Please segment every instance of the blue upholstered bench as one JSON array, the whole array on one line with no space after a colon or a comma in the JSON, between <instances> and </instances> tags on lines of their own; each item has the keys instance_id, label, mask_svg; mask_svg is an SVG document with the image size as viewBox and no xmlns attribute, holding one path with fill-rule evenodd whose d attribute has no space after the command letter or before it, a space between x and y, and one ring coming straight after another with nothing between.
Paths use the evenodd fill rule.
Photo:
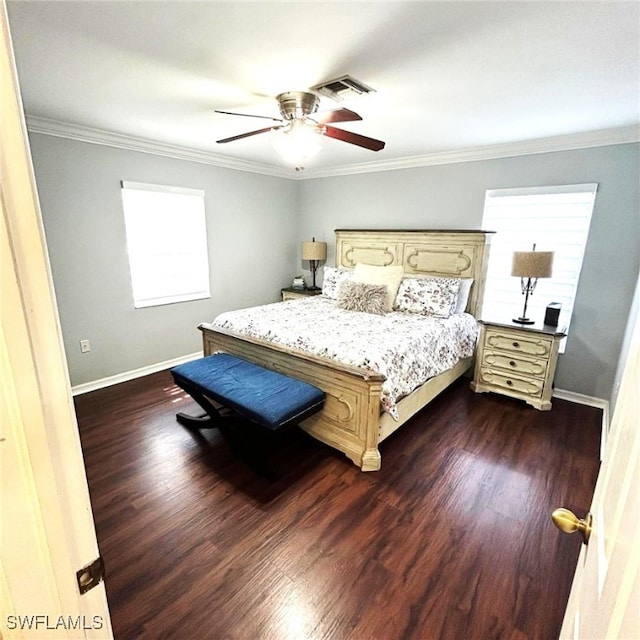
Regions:
<instances>
[{"instance_id":1,"label":"blue upholstered bench","mask_svg":"<svg viewBox=\"0 0 640 640\"><path fill-rule=\"evenodd\" d=\"M322 409L326 393L312 385L267 369L232 355L224 353L218 353L175 367L171 371L175 383L191 395L207 414L203 417L194 417L181 413L177 413L177 421L190 428L219 427L225 418L224 414L216 404L249 421L273 432L298 423Z\"/></svg>"}]
</instances>

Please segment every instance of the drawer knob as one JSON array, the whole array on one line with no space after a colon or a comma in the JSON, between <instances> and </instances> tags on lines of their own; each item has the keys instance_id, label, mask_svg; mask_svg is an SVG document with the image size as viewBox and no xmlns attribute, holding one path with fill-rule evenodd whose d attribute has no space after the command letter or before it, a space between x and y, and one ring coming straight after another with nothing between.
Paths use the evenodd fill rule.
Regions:
<instances>
[{"instance_id":1,"label":"drawer knob","mask_svg":"<svg viewBox=\"0 0 640 640\"><path fill-rule=\"evenodd\" d=\"M515 367L517 366L515 361L511 360L510 362L509 360L509 364L511 367Z\"/></svg>"},{"instance_id":2,"label":"drawer knob","mask_svg":"<svg viewBox=\"0 0 640 640\"><path fill-rule=\"evenodd\" d=\"M513 385L513 381L508 379L507 381L506 379L506 383L508 386L512 386Z\"/></svg>"},{"instance_id":3,"label":"drawer knob","mask_svg":"<svg viewBox=\"0 0 640 640\"><path fill-rule=\"evenodd\" d=\"M520 347L520 343L516 341L515 341L511 344L513 344L513 347L518 348Z\"/></svg>"}]
</instances>

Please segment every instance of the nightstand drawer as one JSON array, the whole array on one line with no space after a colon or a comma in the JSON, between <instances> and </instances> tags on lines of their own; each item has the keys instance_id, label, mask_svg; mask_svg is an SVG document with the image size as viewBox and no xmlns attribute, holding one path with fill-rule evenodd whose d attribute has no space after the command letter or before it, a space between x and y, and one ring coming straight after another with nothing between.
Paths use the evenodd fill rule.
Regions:
<instances>
[{"instance_id":1,"label":"nightstand drawer","mask_svg":"<svg viewBox=\"0 0 640 640\"><path fill-rule=\"evenodd\" d=\"M515 376L511 376L506 373L483 367L480 368L480 380L483 384L507 390L534 398L538 398L542 397L544 386L544 380L533 378L522 378Z\"/></svg>"},{"instance_id":2,"label":"nightstand drawer","mask_svg":"<svg viewBox=\"0 0 640 640\"><path fill-rule=\"evenodd\" d=\"M291 287L281 289L281 300L284 301L291 300L299 298L312 296L321 295L322 291L320 288L314 289L299 289Z\"/></svg>"},{"instance_id":3,"label":"nightstand drawer","mask_svg":"<svg viewBox=\"0 0 640 640\"><path fill-rule=\"evenodd\" d=\"M305 294L303 290L299 292L290 291L286 291L282 290L281 297L282 301L290 300L305 297Z\"/></svg>"},{"instance_id":4,"label":"nightstand drawer","mask_svg":"<svg viewBox=\"0 0 640 640\"><path fill-rule=\"evenodd\" d=\"M482 367L497 368L507 371L526 376L533 376L543 378L546 376L548 361L542 359L526 358L522 356L500 351L487 350L482 353Z\"/></svg>"},{"instance_id":5,"label":"nightstand drawer","mask_svg":"<svg viewBox=\"0 0 640 640\"><path fill-rule=\"evenodd\" d=\"M551 351L553 341L533 334L528 335L521 332L517 333L492 329L487 329L485 339L485 347L489 347L497 350L502 350L534 356L547 358Z\"/></svg>"}]
</instances>

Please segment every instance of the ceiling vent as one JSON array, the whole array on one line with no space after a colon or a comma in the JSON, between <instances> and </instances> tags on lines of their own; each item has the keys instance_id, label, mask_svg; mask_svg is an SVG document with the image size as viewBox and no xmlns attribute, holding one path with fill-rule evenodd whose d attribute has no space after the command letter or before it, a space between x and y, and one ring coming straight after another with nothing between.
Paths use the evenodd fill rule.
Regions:
<instances>
[{"instance_id":1,"label":"ceiling vent","mask_svg":"<svg viewBox=\"0 0 640 640\"><path fill-rule=\"evenodd\" d=\"M346 75L310 88L315 92L333 99L339 101L364 95L374 92L372 88L350 76Z\"/></svg>"}]
</instances>

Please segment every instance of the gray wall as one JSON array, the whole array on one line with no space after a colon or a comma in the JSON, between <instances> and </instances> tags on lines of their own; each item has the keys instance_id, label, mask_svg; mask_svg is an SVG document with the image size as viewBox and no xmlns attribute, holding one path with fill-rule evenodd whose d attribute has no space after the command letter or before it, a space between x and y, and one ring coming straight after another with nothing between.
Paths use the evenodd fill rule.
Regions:
<instances>
[{"instance_id":1,"label":"gray wall","mask_svg":"<svg viewBox=\"0 0 640 640\"><path fill-rule=\"evenodd\" d=\"M293 181L32 133L30 142L72 386L86 383L194 353L201 349L201 335L196 327L200 322L212 320L220 311L278 300L280 288L289 284L296 259L298 200L298 188ZM204 189L210 261L211 299L134 310L130 285L120 187L122 179ZM82 355L78 344L81 339L91 340L91 352Z\"/></svg>"},{"instance_id":2,"label":"gray wall","mask_svg":"<svg viewBox=\"0 0 640 640\"><path fill-rule=\"evenodd\" d=\"M609 400L611 396L621 347L640 266L640 197L639 192L640 144L625 144L597 148L357 175L308 180L301 183L301 211L300 232L303 237L315 236L329 242L328 264L333 264L334 256L331 242L334 228L481 228L485 189L598 182L599 186L566 352L560 356L556 378L557 388ZM514 306L521 304L518 294L514 291Z\"/></svg>"},{"instance_id":3,"label":"gray wall","mask_svg":"<svg viewBox=\"0 0 640 640\"><path fill-rule=\"evenodd\" d=\"M291 276L303 270L299 252L300 241L314 237L328 242L328 264L334 264L334 228L480 228L485 189L597 182L599 186L566 353L560 357L556 379L557 388L609 400L613 392L619 357L640 267L640 144L629 144L563 152L299 181L258 175L42 135L32 134L30 140L72 384L78 385L193 353L200 349L200 335L195 326L222 311L276 300L280 287L290 284ZM205 189L211 272L212 299L138 310L132 309L119 184L122 179ZM91 339L92 352L80 354L79 339ZM513 304L521 304L516 291Z\"/></svg>"}]
</instances>

